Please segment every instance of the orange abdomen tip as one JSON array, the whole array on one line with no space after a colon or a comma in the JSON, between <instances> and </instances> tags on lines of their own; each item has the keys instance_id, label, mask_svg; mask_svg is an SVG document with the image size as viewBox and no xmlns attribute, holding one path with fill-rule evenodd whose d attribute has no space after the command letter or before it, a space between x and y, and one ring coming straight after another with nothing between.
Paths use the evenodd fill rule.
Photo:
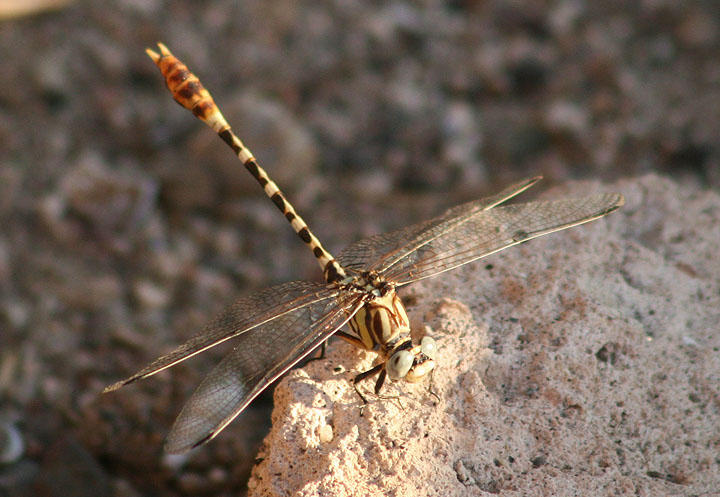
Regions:
<instances>
[{"instance_id":1,"label":"orange abdomen tip","mask_svg":"<svg viewBox=\"0 0 720 497\"><path fill-rule=\"evenodd\" d=\"M158 43L160 54L150 49L146 49L146 52L159 68L165 79L166 84L176 102L192 112L197 117L205 122L219 132L222 127L224 120L212 97L199 80L178 58L174 56L164 44Z\"/></svg>"}]
</instances>

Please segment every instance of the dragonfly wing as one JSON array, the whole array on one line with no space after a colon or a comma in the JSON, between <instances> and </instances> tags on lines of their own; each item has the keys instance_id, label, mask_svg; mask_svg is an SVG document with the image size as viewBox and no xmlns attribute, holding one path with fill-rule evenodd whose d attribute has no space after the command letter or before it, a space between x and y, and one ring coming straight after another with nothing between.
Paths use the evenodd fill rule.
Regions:
<instances>
[{"instance_id":1,"label":"dragonfly wing","mask_svg":"<svg viewBox=\"0 0 720 497\"><path fill-rule=\"evenodd\" d=\"M106 388L104 392L112 391L133 382L153 375L212 347L264 324L280 318L290 312L310 307L334 303L338 292L336 288L324 284L302 281L294 281L268 288L257 293L240 299L217 316L198 334L171 352L157 359L133 375Z\"/></svg>"},{"instance_id":2,"label":"dragonfly wing","mask_svg":"<svg viewBox=\"0 0 720 497\"><path fill-rule=\"evenodd\" d=\"M498 194L451 208L441 215L433 219L391 232L375 235L352 244L347 247L339 254L338 261L344 268L357 271L374 270L381 272L430 241L462 223L468 218L479 212L490 209L525 191L541 179L541 175L523 180L506 188Z\"/></svg>"},{"instance_id":3,"label":"dragonfly wing","mask_svg":"<svg viewBox=\"0 0 720 497\"><path fill-rule=\"evenodd\" d=\"M336 299L328 299L297 308L271 321L256 327L236 338L234 348L211 372L199 385L178 416L166 441L165 450L170 453L181 453L212 439L246 408L249 403L271 383L314 349L347 322L363 303L361 295L348 293Z\"/></svg>"},{"instance_id":4,"label":"dragonfly wing","mask_svg":"<svg viewBox=\"0 0 720 497\"><path fill-rule=\"evenodd\" d=\"M623 205L623 195L616 193L589 196L584 198L532 202L499 207L494 209L474 212L468 216L458 211L458 218L461 223L449 218L444 224L428 227L434 236L435 231L442 233L391 265L384 268L380 274L389 281L402 285L444 272L530 239L585 223L606 215ZM451 229L442 229L445 224Z\"/></svg>"}]
</instances>

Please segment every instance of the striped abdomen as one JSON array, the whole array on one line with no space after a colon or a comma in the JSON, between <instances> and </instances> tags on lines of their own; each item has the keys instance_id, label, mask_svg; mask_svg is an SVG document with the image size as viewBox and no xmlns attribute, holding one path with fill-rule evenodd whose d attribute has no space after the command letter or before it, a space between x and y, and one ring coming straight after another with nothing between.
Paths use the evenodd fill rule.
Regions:
<instances>
[{"instance_id":1,"label":"striped abdomen","mask_svg":"<svg viewBox=\"0 0 720 497\"><path fill-rule=\"evenodd\" d=\"M160 54L148 48L147 53L161 70L168 88L176 101L213 129L236 154L246 168L263 188L266 194L284 215L300 238L309 246L323 270L326 281L331 282L342 280L346 276L343 269L325 249L274 182L269 177L250 151L235 134L215 103L212 97L195 75L161 43L159 43Z\"/></svg>"}]
</instances>

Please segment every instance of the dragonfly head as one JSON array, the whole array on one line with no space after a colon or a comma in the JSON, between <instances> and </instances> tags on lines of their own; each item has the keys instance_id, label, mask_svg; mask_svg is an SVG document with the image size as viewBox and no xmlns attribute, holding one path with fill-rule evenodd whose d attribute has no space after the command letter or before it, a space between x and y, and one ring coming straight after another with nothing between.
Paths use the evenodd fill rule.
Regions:
<instances>
[{"instance_id":1,"label":"dragonfly head","mask_svg":"<svg viewBox=\"0 0 720 497\"><path fill-rule=\"evenodd\" d=\"M435 341L429 337L424 337L419 345L409 348L411 349L396 350L387 361L385 366L388 377L392 380L398 380L402 378L409 382L418 382L434 368L434 359L436 351Z\"/></svg>"}]
</instances>

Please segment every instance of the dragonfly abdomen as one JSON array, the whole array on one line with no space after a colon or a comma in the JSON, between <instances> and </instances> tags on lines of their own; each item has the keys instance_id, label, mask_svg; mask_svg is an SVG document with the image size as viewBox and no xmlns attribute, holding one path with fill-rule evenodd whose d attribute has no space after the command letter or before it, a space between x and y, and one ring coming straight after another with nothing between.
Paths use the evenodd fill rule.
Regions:
<instances>
[{"instance_id":1,"label":"dragonfly abdomen","mask_svg":"<svg viewBox=\"0 0 720 497\"><path fill-rule=\"evenodd\" d=\"M261 186L266 194L278 208L304 243L309 246L321 267L327 282L341 281L346 275L343 269L315 236L276 184L270 178L265 170L260 166L252 153L235 134L215 103L213 98L194 74L162 44L158 44L161 53L148 49L146 51L161 71L175 101L187 109L215 131L224 142L232 149L243 164Z\"/></svg>"}]
</instances>

